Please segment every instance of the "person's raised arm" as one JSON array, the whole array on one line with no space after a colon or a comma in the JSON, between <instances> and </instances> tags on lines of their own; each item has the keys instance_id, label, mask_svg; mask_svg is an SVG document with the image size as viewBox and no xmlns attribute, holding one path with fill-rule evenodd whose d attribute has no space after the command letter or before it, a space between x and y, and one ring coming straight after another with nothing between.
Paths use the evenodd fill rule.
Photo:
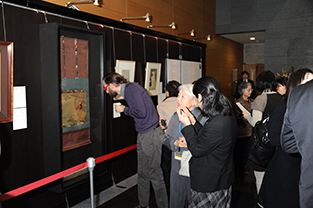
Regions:
<instances>
[{"instance_id":1,"label":"person's raised arm","mask_svg":"<svg viewBox=\"0 0 313 208\"><path fill-rule=\"evenodd\" d=\"M177 109L177 113L179 120L180 121L186 126L192 124L193 126L196 122L196 120L192 113L185 107L184 106L182 107L178 107Z\"/></svg>"}]
</instances>

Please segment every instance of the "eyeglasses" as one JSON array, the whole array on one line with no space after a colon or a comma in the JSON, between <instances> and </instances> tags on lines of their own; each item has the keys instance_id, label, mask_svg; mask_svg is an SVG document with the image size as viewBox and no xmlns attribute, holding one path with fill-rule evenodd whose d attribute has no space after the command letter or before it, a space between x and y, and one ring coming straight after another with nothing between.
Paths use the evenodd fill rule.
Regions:
<instances>
[{"instance_id":1,"label":"eyeglasses","mask_svg":"<svg viewBox=\"0 0 313 208\"><path fill-rule=\"evenodd\" d=\"M107 87L112 83L110 83L104 87L103 90L106 91Z\"/></svg>"}]
</instances>

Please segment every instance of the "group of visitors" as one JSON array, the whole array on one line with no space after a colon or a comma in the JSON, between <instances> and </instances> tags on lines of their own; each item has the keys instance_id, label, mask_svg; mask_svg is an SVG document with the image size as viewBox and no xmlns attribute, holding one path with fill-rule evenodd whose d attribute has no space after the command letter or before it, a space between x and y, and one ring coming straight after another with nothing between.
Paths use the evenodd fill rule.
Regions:
<instances>
[{"instance_id":1,"label":"group of visitors","mask_svg":"<svg viewBox=\"0 0 313 208\"><path fill-rule=\"evenodd\" d=\"M242 83L238 88L241 96L237 101L241 103L250 113L241 112L238 107L234 107L237 116L238 128L237 144L246 149L249 139L243 144L239 142L241 139L240 129L247 133L248 137L251 136L251 129L258 121L262 120L265 116L270 115L267 127L268 129L269 144L277 148L272 158L265 168L255 164L247 159L249 148L241 152L244 156L238 159L235 153L235 164L241 162L241 173L243 168L242 164L248 164L254 171L256 182L256 188L258 196L257 202L259 207L266 208L284 207L288 208L309 207L313 204L313 190L309 188L312 184L308 176L313 170L308 169L312 157L303 148L305 146L297 141L300 140L304 143L310 142L310 136L307 131L312 125L312 120L308 116L310 110L308 110L306 104L313 103L312 100L306 100L307 103L301 101L300 97L308 98L303 95L297 94L298 98L292 99L289 110L286 103L289 102L291 90L293 93L300 88L292 89L313 79L313 73L311 69L303 68L292 73L289 79L285 76L279 77L275 80L275 75L269 71L265 71L259 74L256 80L256 89L262 93L251 103L246 94L251 85ZM288 110L293 111L293 117L289 116ZM244 126L245 119L251 126ZM296 111L293 107L301 105ZM304 154L307 159L304 166ZM302 128L303 132L296 134ZM306 87L307 91L312 88ZM296 129L295 122L298 122ZM304 94L310 97L308 93Z\"/></svg>"},{"instance_id":2,"label":"group of visitors","mask_svg":"<svg viewBox=\"0 0 313 208\"><path fill-rule=\"evenodd\" d=\"M167 125L163 126L160 118L160 125L167 129L164 135L162 129L159 125L159 117L149 94L139 85L135 83L127 83L126 79L113 71L104 77L103 82L106 93L113 97L120 95L124 98L128 106L116 105L114 110L121 112L134 118L136 129L138 133L137 140L138 168L138 195L140 208L149 206L150 181L154 189L157 206L164 208L168 207L168 200L162 171L160 166L162 143L172 151L170 179L170 197L169 201L170 207L184 207L186 198L191 207L230 207L232 183L234 179L233 160L233 153L237 132L237 126L231 103L221 92L220 86L215 78L206 76L199 79L193 84L181 85L178 89L176 112L169 119L165 118ZM168 101L174 99L167 98L166 103L172 103ZM162 112L162 106L159 106L158 111Z\"/></svg>"},{"instance_id":3,"label":"group of visitors","mask_svg":"<svg viewBox=\"0 0 313 208\"><path fill-rule=\"evenodd\" d=\"M313 88L313 81L306 84L301 88L296 86L303 84L313 78L313 72L308 69L300 69L293 73L289 79L275 79L275 75L269 71L264 71L257 76L256 83L256 88L261 94L255 97L254 82L248 79L248 72L243 73L244 80L237 86L238 95L235 99L236 103L247 110L246 114L236 105L232 106L231 102L222 94L219 83L214 77L206 76L197 80L192 84L181 85L176 81L170 81L166 86L166 99L155 108L154 104L146 90L136 83L128 83L124 77L114 72L110 73L104 77L103 82L106 93L113 97L120 95L124 98L128 106L122 105L116 105L114 109L134 118L137 134L138 178L138 191L139 207L149 207L150 182L153 186L157 207L183 208L187 204L191 207L230 207L232 192L232 184L236 175L242 177L248 172L248 167L252 168L256 181L256 188L258 195L258 207L298 207L300 202L300 207L309 207L308 204L312 204L313 193L310 192L312 184L309 179L313 172L311 166L313 159L313 153L308 149L313 143L310 139L310 131L306 127L312 124L311 120L313 111L308 112L303 106L305 102L313 104L313 99L309 95ZM248 161L248 142L251 138L253 126L269 113L270 117L268 126L270 145L277 147L274 156L265 168Z\"/></svg>"}]
</instances>

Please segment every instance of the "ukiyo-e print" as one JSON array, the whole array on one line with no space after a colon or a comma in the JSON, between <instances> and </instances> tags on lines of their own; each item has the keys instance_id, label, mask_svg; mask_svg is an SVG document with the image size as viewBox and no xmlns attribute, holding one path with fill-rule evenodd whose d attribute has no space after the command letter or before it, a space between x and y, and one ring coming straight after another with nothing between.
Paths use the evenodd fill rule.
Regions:
<instances>
[{"instance_id":1,"label":"ukiyo-e print","mask_svg":"<svg viewBox=\"0 0 313 208\"><path fill-rule=\"evenodd\" d=\"M146 91L147 90L150 95L158 95L159 93L160 76L161 70L161 63L157 63L147 62L146 65L145 85L145 87Z\"/></svg>"}]
</instances>

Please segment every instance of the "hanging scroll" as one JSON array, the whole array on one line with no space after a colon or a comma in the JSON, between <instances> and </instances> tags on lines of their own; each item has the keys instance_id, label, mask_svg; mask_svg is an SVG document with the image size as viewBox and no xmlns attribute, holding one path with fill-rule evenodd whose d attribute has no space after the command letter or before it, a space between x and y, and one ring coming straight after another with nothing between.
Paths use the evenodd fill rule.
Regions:
<instances>
[{"instance_id":1,"label":"hanging scroll","mask_svg":"<svg viewBox=\"0 0 313 208\"><path fill-rule=\"evenodd\" d=\"M61 65L60 69L61 79L61 100L62 134L62 150L65 151L80 147L91 143L90 136L89 100L88 64L88 41L76 38L72 38L61 36L60 39L60 55Z\"/></svg>"}]
</instances>

